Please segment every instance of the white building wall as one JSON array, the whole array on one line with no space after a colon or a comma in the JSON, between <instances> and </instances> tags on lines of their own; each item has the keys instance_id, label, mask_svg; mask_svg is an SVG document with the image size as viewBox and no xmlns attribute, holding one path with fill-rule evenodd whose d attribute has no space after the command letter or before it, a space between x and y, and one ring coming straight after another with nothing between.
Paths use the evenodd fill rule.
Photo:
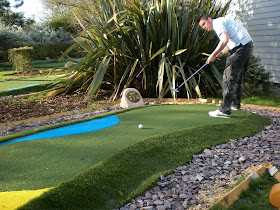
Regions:
<instances>
[{"instance_id":1,"label":"white building wall","mask_svg":"<svg viewBox=\"0 0 280 210\"><path fill-rule=\"evenodd\" d=\"M254 42L254 55L260 57L263 65L267 71L271 73L272 77L271 81L275 83L280 83L280 0L233 0L232 2L230 16L241 23L248 31L252 38Z\"/></svg>"}]
</instances>

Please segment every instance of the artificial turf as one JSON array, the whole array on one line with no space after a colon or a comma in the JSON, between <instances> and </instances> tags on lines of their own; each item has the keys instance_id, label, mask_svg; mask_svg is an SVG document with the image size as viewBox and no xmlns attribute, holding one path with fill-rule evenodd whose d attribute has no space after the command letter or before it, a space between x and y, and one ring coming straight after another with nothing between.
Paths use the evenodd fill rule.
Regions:
<instances>
[{"instance_id":1,"label":"artificial turf","mask_svg":"<svg viewBox=\"0 0 280 210\"><path fill-rule=\"evenodd\" d=\"M120 120L119 125L92 133L86 133L65 138L61 137L52 139L45 139L6 145L0 148L2 166L1 181L0 186L5 186L4 190L35 189L53 186L62 181L66 180L50 191L26 205L24 209L73 208L110 209L118 207L144 191L154 183L155 183L160 175L170 173L176 166L189 162L193 154L197 154L209 147L226 142L230 139L253 135L262 129L263 125L271 123L268 119L243 111L234 111L231 119L212 118L206 113L216 107L205 105L166 105L162 106L152 106L141 109L137 109L117 114ZM137 128L140 123L144 125L144 129Z\"/></svg>"},{"instance_id":2,"label":"artificial turf","mask_svg":"<svg viewBox=\"0 0 280 210\"><path fill-rule=\"evenodd\" d=\"M215 107L206 105L165 105L161 106L152 106L133 110L117 114L120 122L115 126L97 131L68 136L54 138L29 141L0 146L2 172L0 175L0 191L23 190L40 189L54 186L61 182L98 163L110 155L122 148L135 143L145 138L188 128L210 124L224 123L228 122L239 121L247 116L247 112L236 112L232 119L212 118L208 116L207 111L215 109ZM143 129L138 128L139 123L144 125Z\"/></svg>"},{"instance_id":3,"label":"artificial turf","mask_svg":"<svg viewBox=\"0 0 280 210\"><path fill-rule=\"evenodd\" d=\"M5 91L9 89L25 87L29 85L37 84L40 85L46 84L52 81L58 77L57 75L52 75L48 76L44 76L28 78L14 79L16 80L2 81L0 83L0 91Z\"/></svg>"}]
</instances>

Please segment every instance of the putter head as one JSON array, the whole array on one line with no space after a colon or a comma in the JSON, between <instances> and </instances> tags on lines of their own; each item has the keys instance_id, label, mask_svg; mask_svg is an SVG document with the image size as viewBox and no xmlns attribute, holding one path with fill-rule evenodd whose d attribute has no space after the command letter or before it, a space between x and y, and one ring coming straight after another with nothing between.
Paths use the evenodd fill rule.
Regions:
<instances>
[{"instance_id":1,"label":"putter head","mask_svg":"<svg viewBox=\"0 0 280 210\"><path fill-rule=\"evenodd\" d=\"M173 87L170 89L175 92L179 92L179 90L178 90Z\"/></svg>"}]
</instances>

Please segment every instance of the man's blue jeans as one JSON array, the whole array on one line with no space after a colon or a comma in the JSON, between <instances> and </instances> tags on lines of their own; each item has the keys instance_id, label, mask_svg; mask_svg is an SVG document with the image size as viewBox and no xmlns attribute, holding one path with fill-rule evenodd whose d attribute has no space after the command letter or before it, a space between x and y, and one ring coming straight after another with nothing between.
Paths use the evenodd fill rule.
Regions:
<instances>
[{"instance_id":1,"label":"man's blue jeans","mask_svg":"<svg viewBox=\"0 0 280 210\"><path fill-rule=\"evenodd\" d=\"M242 97L242 91L243 77L246 72L248 68L251 56L253 52L253 43L249 41L249 43L245 45L241 45L232 49L229 53L227 57L225 69L223 75L223 102L219 108L219 112L220 111L227 114L231 114L231 106L238 108L242 105L240 105Z\"/></svg>"}]
</instances>

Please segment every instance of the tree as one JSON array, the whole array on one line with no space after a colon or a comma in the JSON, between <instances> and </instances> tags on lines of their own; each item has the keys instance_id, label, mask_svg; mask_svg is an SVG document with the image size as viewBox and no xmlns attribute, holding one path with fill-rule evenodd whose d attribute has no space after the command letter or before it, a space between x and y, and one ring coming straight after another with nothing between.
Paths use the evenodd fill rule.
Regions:
<instances>
[{"instance_id":1,"label":"tree","mask_svg":"<svg viewBox=\"0 0 280 210\"><path fill-rule=\"evenodd\" d=\"M52 13L50 19L47 24L56 30L59 28L63 28L64 30L72 33L76 33L79 28L79 26L73 13L77 14L81 13L81 9L86 11L91 11L95 8L98 8L100 0L90 0L92 1L84 0L43 0L43 3L45 7L49 9Z\"/></svg>"},{"instance_id":2,"label":"tree","mask_svg":"<svg viewBox=\"0 0 280 210\"><path fill-rule=\"evenodd\" d=\"M27 19L25 18L23 13L16 13L11 11L11 6L9 1L7 0L0 0L0 21L6 26L14 26L12 25L23 27L27 25L33 24L35 21L29 18ZM16 3L13 7L17 8L23 5L24 3L24 1L20 0L15 0L15 4Z\"/></svg>"},{"instance_id":3,"label":"tree","mask_svg":"<svg viewBox=\"0 0 280 210\"><path fill-rule=\"evenodd\" d=\"M53 12L53 15L64 15L69 13L74 10L75 11L79 10L79 8L83 9L84 10L92 11L95 7L96 8L100 7L100 4L101 0L90 0L92 1L84 0L43 0L43 4Z\"/></svg>"},{"instance_id":4,"label":"tree","mask_svg":"<svg viewBox=\"0 0 280 210\"><path fill-rule=\"evenodd\" d=\"M0 17L2 17L6 14L10 7L10 5L9 1L5 0L0 0Z\"/></svg>"},{"instance_id":5,"label":"tree","mask_svg":"<svg viewBox=\"0 0 280 210\"><path fill-rule=\"evenodd\" d=\"M50 20L51 21L47 21L47 25L54 29L56 31L61 29L61 27L64 31L72 33L77 33L77 29L78 29L75 22L73 20L73 16L69 15L71 14L65 14L67 15L56 16L52 16Z\"/></svg>"}]
</instances>

